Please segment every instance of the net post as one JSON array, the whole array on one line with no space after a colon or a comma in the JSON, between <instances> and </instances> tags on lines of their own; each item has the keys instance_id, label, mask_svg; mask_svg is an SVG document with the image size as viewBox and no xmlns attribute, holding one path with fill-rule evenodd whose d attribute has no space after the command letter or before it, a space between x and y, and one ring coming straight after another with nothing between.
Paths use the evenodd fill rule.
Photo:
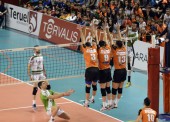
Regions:
<instances>
[{"instance_id":1,"label":"net post","mask_svg":"<svg viewBox=\"0 0 170 122\"><path fill-rule=\"evenodd\" d=\"M164 113L170 113L170 74L169 69L168 71L163 73L163 103ZM165 66L166 68L165 59L165 47L164 49L164 53L163 66Z\"/></svg>"},{"instance_id":2,"label":"net post","mask_svg":"<svg viewBox=\"0 0 170 122\"><path fill-rule=\"evenodd\" d=\"M160 61L160 47L152 48L153 47L149 48L148 49L148 97L150 98L152 105L151 103L151 108L155 110L156 110L156 111L159 115L159 82L160 74L159 76L160 65L159 67Z\"/></svg>"}]
</instances>

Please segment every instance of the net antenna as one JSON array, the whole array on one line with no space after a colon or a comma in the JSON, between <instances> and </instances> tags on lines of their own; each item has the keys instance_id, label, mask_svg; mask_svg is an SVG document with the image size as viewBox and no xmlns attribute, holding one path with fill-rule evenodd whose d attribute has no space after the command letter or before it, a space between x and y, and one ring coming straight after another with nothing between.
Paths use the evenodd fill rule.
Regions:
<instances>
[{"instance_id":1,"label":"net antenna","mask_svg":"<svg viewBox=\"0 0 170 122\"><path fill-rule=\"evenodd\" d=\"M54 45L44 46L39 46L40 51L43 57L44 67L46 71L47 79L45 80L54 80L70 78L82 77L84 75L85 67L84 59L82 54L77 49L80 44L81 43L71 43L67 44ZM34 55L34 47L28 47L26 48L8 49L4 50L0 50L0 86L4 85L19 84L24 82L25 83L29 83L41 81L41 80L34 81L30 81L30 79L27 72L29 59Z\"/></svg>"}]
</instances>

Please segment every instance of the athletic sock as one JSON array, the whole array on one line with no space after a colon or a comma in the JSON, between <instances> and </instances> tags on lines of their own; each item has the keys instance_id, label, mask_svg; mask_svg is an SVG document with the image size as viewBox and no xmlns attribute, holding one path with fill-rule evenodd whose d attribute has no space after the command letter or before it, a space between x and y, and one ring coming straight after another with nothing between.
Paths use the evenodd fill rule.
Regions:
<instances>
[{"instance_id":1,"label":"athletic sock","mask_svg":"<svg viewBox=\"0 0 170 122\"><path fill-rule=\"evenodd\" d=\"M85 104L89 105L87 104L89 104L89 100L85 100Z\"/></svg>"},{"instance_id":2,"label":"athletic sock","mask_svg":"<svg viewBox=\"0 0 170 122\"><path fill-rule=\"evenodd\" d=\"M103 102L103 107L107 107L107 103L105 102Z\"/></svg>"},{"instance_id":3,"label":"athletic sock","mask_svg":"<svg viewBox=\"0 0 170 122\"><path fill-rule=\"evenodd\" d=\"M36 104L36 100L33 100L33 104Z\"/></svg>"},{"instance_id":4,"label":"athletic sock","mask_svg":"<svg viewBox=\"0 0 170 122\"><path fill-rule=\"evenodd\" d=\"M108 100L108 105L112 105L112 100Z\"/></svg>"},{"instance_id":5,"label":"athletic sock","mask_svg":"<svg viewBox=\"0 0 170 122\"><path fill-rule=\"evenodd\" d=\"M91 99L94 99L96 97L92 95Z\"/></svg>"}]
</instances>

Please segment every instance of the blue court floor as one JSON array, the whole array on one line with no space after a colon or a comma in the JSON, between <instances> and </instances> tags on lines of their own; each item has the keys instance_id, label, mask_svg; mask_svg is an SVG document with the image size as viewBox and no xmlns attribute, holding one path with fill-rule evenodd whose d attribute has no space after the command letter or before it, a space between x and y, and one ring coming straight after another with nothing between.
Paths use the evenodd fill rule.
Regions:
<instances>
[{"instance_id":1,"label":"blue court floor","mask_svg":"<svg viewBox=\"0 0 170 122\"><path fill-rule=\"evenodd\" d=\"M136 120L137 114L139 109L143 107L143 100L147 95L147 73L136 72L132 72L132 86L128 88L124 88L122 97L120 101L117 109L113 109L108 111L104 111L104 113L119 119L125 122L132 121ZM19 32L17 31L6 29L0 29L0 50L7 49L16 48L29 47L33 47L34 45L38 45L42 46L47 45L52 45L51 43L40 40L24 33ZM84 85L85 87L84 77L79 77L81 78L64 79L55 81L50 81L53 90L56 91L61 92L67 90L71 88L75 89L76 92L71 96L68 98L78 103L82 104L85 96L85 90ZM94 109L99 111L101 107L102 104L100 91L99 85L97 95L95 99L95 103L90 105L90 107ZM160 78L160 102L159 109L160 113L163 113L163 100L162 96L163 96L162 84L162 80Z\"/></svg>"}]
</instances>

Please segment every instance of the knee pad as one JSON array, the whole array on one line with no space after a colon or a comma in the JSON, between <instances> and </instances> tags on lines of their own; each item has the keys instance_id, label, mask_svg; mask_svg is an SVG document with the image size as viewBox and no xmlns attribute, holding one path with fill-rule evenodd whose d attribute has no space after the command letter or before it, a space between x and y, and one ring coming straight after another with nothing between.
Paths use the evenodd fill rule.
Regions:
<instances>
[{"instance_id":1,"label":"knee pad","mask_svg":"<svg viewBox=\"0 0 170 122\"><path fill-rule=\"evenodd\" d=\"M112 88L112 94L115 95L117 94L117 89Z\"/></svg>"},{"instance_id":2,"label":"knee pad","mask_svg":"<svg viewBox=\"0 0 170 122\"><path fill-rule=\"evenodd\" d=\"M92 85L93 91L97 91L97 85Z\"/></svg>"},{"instance_id":3,"label":"knee pad","mask_svg":"<svg viewBox=\"0 0 170 122\"><path fill-rule=\"evenodd\" d=\"M38 90L37 86L36 88L35 86L33 89L32 95L36 95Z\"/></svg>"},{"instance_id":4,"label":"knee pad","mask_svg":"<svg viewBox=\"0 0 170 122\"><path fill-rule=\"evenodd\" d=\"M87 87L86 85L85 91L86 89L86 93L90 93L90 87Z\"/></svg>"},{"instance_id":5,"label":"knee pad","mask_svg":"<svg viewBox=\"0 0 170 122\"><path fill-rule=\"evenodd\" d=\"M47 90L50 90L51 89L51 85L49 83L47 86Z\"/></svg>"},{"instance_id":6,"label":"knee pad","mask_svg":"<svg viewBox=\"0 0 170 122\"><path fill-rule=\"evenodd\" d=\"M106 96L106 89L105 88L101 88L101 92L102 96Z\"/></svg>"},{"instance_id":7,"label":"knee pad","mask_svg":"<svg viewBox=\"0 0 170 122\"><path fill-rule=\"evenodd\" d=\"M106 91L108 95L109 94L111 93L110 87L106 87Z\"/></svg>"},{"instance_id":8,"label":"knee pad","mask_svg":"<svg viewBox=\"0 0 170 122\"><path fill-rule=\"evenodd\" d=\"M118 88L118 93L121 94L122 94L123 88Z\"/></svg>"}]
</instances>

